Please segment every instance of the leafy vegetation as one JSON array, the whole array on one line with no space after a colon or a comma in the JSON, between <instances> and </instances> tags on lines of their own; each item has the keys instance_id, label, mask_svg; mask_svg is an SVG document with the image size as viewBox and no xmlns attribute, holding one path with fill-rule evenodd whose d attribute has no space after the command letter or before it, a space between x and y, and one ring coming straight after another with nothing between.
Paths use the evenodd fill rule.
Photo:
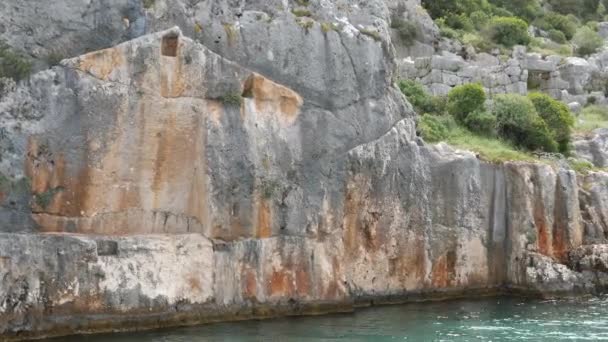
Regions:
<instances>
[{"instance_id":1,"label":"leafy vegetation","mask_svg":"<svg viewBox=\"0 0 608 342\"><path fill-rule=\"evenodd\" d=\"M24 56L14 51L5 43L0 41L0 77L12 78L13 80L17 81L21 80L25 78L30 74L32 65L30 61Z\"/></svg>"},{"instance_id":2,"label":"leafy vegetation","mask_svg":"<svg viewBox=\"0 0 608 342\"><path fill-rule=\"evenodd\" d=\"M497 131L500 136L514 144L516 146L533 151L539 150L547 152L557 152L557 144L553 138L547 125L537 113L533 103L527 98L519 95L511 94L505 94L503 95L497 95L494 99L492 110L497 119Z\"/></svg>"},{"instance_id":3,"label":"leafy vegetation","mask_svg":"<svg viewBox=\"0 0 608 342\"><path fill-rule=\"evenodd\" d=\"M576 47L576 51L578 55L585 56L596 52L603 44L603 39L599 35L599 34L587 26L585 26L578 29L572 40Z\"/></svg>"},{"instance_id":4,"label":"leafy vegetation","mask_svg":"<svg viewBox=\"0 0 608 342\"><path fill-rule=\"evenodd\" d=\"M429 114L423 114L419 119L417 125L417 129L419 133L426 141L431 142L437 142L445 140L450 136L450 130L444 119L446 117L437 116Z\"/></svg>"},{"instance_id":5,"label":"leafy vegetation","mask_svg":"<svg viewBox=\"0 0 608 342\"><path fill-rule=\"evenodd\" d=\"M147 9L151 8L155 4L155 0L143 0L143 7Z\"/></svg>"},{"instance_id":6,"label":"leafy vegetation","mask_svg":"<svg viewBox=\"0 0 608 342\"><path fill-rule=\"evenodd\" d=\"M517 44L530 45L532 51L549 54L571 55L575 47L578 55L585 55L595 52L602 43L597 34L598 22L608 20L607 12L608 0L422 0L422 4L426 8L437 24L443 36L458 40L479 50L488 52L496 48L509 48ZM540 29L541 39L532 39L527 32L530 25Z\"/></svg>"},{"instance_id":7,"label":"leafy vegetation","mask_svg":"<svg viewBox=\"0 0 608 342\"><path fill-rule=\"evenodd\" d=\"M568 153L570 148L570 139L574 123L574 118L569 109L565 104L556 100L545 94L539 93L532 93L527 96L532 102L537 112L547 125L554 139L558 145L559 152L564 153Z\"/></svg>"},{"instance_id":8,"label":"leafy vegetation","mask_svg":"<svg viewBox=\"0 0 608 342\"><path fill-rule=\"evenodd\" d=\"M453 116L460 123L464 123L466 120L468 115L473 112L482 110L486 99L484 90L480 84L474 83L470 83L453 88L448 95L447 109L449 114Z\"/></svg>"},{"instance_id":9,"label":"leafy vegetation","mask_svg":"<svg viewBox=\"0 0 608 342\"><path fill-rule=\"evenodd\" d=\"M528 45L531 39L528 33L528 25L524 20L514 17L495 17L490 21L489 28L491 39L496 43L509 47L516 45Z\"/></svg>"},{"instance_id":10,"label":"leafy vegetation","mask_svg":"<svg viewBox=\"0 0 608 342\"><path fill-rule=\"evenodd\" d=\"M591 105L583 109L579 116L577 118L576 123L574 129L577 133L587 133L599 128L608 128L608 107L595 105Z\"/></svg>"},{"instance_id":11,"label":"leafy vegetation","mask_svg":"<svg viewBox=\"0 0 608 342\"><path fill-rule=\"evenodd\" d=\"M242 97L240 94L236 93L231 93L225 95L220 98L220 101L225 105L240 106L242 101Z\"/></svg>"},{"instance_id":12,"label":"leafy vegetation","mask_svg":"<svg viewBox=\"0 0 608 342\"><path fill-rule=\"evenodd\" d=\"M292 12L296 17L311 17L312 14L310 10L303 8L299 8L292 10Z\"/></svg>"},{"instance_id":13,"label":"leafy vegetation","mask_svg":"<svg viewBox=\"0 0 608 342\"><path fill-rule=\"evenodd\" d=\"M419 34L418 27L414 23L398 18L393 18L391 22L391 28L397 30L399 37L403 43L409 46L413 44Z\"/></svg>"},{"instance_id":14,"label":"leafy vegetation","mask_svg":"<svg viewBox=\"0 0 608 342\"><path fill-rule=\"evenodd\" d=\"M516 160L534 160L533 152L543 152L568 154L575 120L567 106L543 94L534 93L526 96L511 94L496 95L491 100L491 104L486 107L486 95L480 84L469 84L453 88L448 95L447 101L440 97L434 97L427 93L424 87L412 81L401 81L398 86L421 115L418 121L417 132L426 140L430 142L444 141L456 146L474 151L485 159L493 161ZM593 122L598 122L600 118L608 118L608 109L600 110L598 106L585 108L583 118L593 118Z\"/></svg>"}]
</instances>

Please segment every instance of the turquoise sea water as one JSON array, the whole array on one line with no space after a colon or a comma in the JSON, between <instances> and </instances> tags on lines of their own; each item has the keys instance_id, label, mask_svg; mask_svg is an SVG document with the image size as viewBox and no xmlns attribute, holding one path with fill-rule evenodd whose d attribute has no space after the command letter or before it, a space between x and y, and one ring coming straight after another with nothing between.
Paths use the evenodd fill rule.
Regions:
<instances>
[{"instance_id":1,"label":"turquoise sea water","mask_svg":"<svg viewBox=\"0 0 608 342\"><path fill-rule=\"evenodd\" d=\"M503 298L468 300L375 307L358 310L354 313L309 317L297 317L269 320L228 323L127 334L115 334L88 336L78 336L49 340L53 342L106 342L188 342L211 341L587 341L608 340L608 297L571 300L543 301Z\"/></svg>"}]
</instances>

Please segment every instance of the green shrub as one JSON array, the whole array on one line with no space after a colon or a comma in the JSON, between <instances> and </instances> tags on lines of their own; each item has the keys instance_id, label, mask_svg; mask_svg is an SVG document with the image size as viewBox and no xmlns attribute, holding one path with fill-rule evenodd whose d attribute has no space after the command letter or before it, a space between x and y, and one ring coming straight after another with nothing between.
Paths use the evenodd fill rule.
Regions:
<instances>
[{"instance_id":1,"label":"green shrub","mask_svg":"<svg viewBox=\"0 0 608 342\"><path fill-rule=\"evenodd\" d=\"M418 26L409 21L403 20L399 18L392 19L391 26L392 28L397 30L399 37L404 44L408 45L412 45L417 38L418 38L419 32Z\"/></svg>"},{"instance_id":2,"label":"green shrub","mask_svg":"<svg viewBox=\"0 0 608 342\"><path fill-rule=\"evenodd\" d=\"M552 29L548 31L548 38L557 43L562 44L566 43L567 41L567 39L563 32L560 31L555 29Z\"/></svg>"},{"instance_id":3,"label":"green shrub","mask_svg":"<svg viewBox=\"0 0 608 342\"><path fill-rule=\"evenodd\" d=\"M597 103L597 97L593 96L589 96L587 99L587 103L586 104L587 106L594 105Z\"/></svg>"},{"instance_id":4,"label":"green shrub","mask_svg":"<svg viewBox=\"0 0 608 342\"><path fill-rule=\"evenodd\" d=\"M417 125L417 131L424 140L428 142L438 142L447 139L449 136L449 129L440 117L429 114L423 114L419 119Z\"/></svg>"},{"instance_id":5,"label":"green shrub","mask_svg":"<svg viewBox=\"0 0 608 342\"><path fill-rule=\"evenodd\" d=\"M486 25L490 19L490 15L484 12L480 11L476 11L470 14L470 20L475 28L478 30L482 30Z\"/></svg>"},{"instance_id":6,"label":"green shrub","mask_svg":"<svg viewBox=\"0 0 608 342\"><path fill-rule=\"evenodd\" d=\"M312 14L310 10L303 8L300 8L292 10L292 13L297 17L311 17Z\"/></svg>"},{"instance_id":7,"label":"green shrub","mask_svg":"<svg viewBox=\"0 0 608 342\"><path fill-rule=\"evenodd\" d=\"M502 12L498 9L500 9L507 13L506 15L502 13L495 13L496 15L505 16L511 16L515 15L526 19L531 20L538 17L542 14L542 8L540 2L537 0L491 0L489 1L499 7L497 8L496 12Z\"/></svg>"},{"instance_id":8,"label":"green shrub","mask_svg":"<svg viewBox=\"0 0 608 342\"><path fill-rule=\"evenodd\" d=\"M576 51L578 55L585 56L594 53L603 45L603 40L596 31L595 32L588 27L584 26L577 30L576 34L574 36L572 41L577 47Z\"/></svg>"},{"instance_id":9,"label":"green shrub","mask_svg":"<svg viewBox=\"0 0 608 342\"><path fill-rule=\"evenodd\" d=\"M532 93L528 95L528 97L534 105L537 112L547 125L553 136L554 140L558 143L559 151L563 153L568 153L569 151L572 128L574 125L575 121L568 107L563 103L556 100L545 94L539 93Z\"/></svg>"},{"instance_id":10,"label":"green shrub","mask_svg":"<svg viewBox=\"0 0 608 342\"><path fill-rule=\"evenodd\" d=\"M401 80L398 85L401 91L407 98L409 102L413 105L414 109L419 113L424 113L433 112L432 96L428 94L426 90L422 85L415 81L411 80Z\"/></svg>"},{"instance_id":11,"label":"green shrub","mask_svg":"<svg viewBox=\"0 0 608 342\"><path fill-rule=\"evenodd\" d=\"M507 94L503 95L497 95L494 100L492 111L496 117L497 123L497 131L498 135L510 141L517 146L520 146L529 150L542 150L548 152L556 152L558 148L557 144L553 138L546 124L536 111L534 104L527 98L523 96L512 94Z\"/></svg>"},{"instance_id":12,"label":"green shrub","mask_svg":"<svg viewBox=\"0 0 608 342\"><path fill-rule=\"evenodd\" d=\"M576 121L576 125L575 130L579 133L587 133L599 128L608 128L608 107L604 106L595 105L591 105L584 108L578 117Z\"/></svg>"},{"instance_id":13,"label":"green shrub","mask_svg":"<svg viewBox=\"0 0 608 342\"><path fill-rule=\"evenodd\" d=\"M464 123L466 127L475 133L485 136L494 136L496 127L496 117L492 114L486 111L482 110L476 110L468 115L465 119Z\"/></svg>"},{"instance_id":14,"label":"green shrub","mask_svg":"<svg viewBox=\"0 0 608 342\"><path fill-rule=\"evenodd\" d=\"M499 17L510 17L514 16L513 12L501 7L495 7L492 12L494 16Z\"/></svg>"},{"instance_id":15,"label":"green shrub","mask_svg":"<svg viewBox=\"0 0 608 342\"><path fill-rule=\"evenodd\" d=\"M492 7L487 0L422 0L422 4L433 18L445 17L449 14L465 14L467 15L475 11L482 11L489 13Z\"/></svg>"},{"instance_id":16,"label":"green shrub","mask_svg":"<svg viewBox=\"0 0 608 342\"><path fill-rule=\"evenodd\" d=\"M30 74L32 65L30 61L26 57L15 52L6 44L4 42L0 42L0 77L4 77L11 78L16 81L22 80Z\"/></svg>"},{"instance_id":17,"label":"green shrub","mask_svg":"<svg viewBox=\"0 0 608 342\"><path fill-rule=\"evenodd\" d=\"M485 98L485 93L481 85L476 83L470 83L453 88L448 95L447 107L448 113L452 115L458 122L465 123L465 120L469 114L476 111L483 110L486 97Z\"/></svg>"},{"instance_id":18,"label":"green shrub","mask_svg":"<svg viewBox=\"0 0 608 342\"><path fill-rule=\"evenodd\" d=\"M237 93L230 93L225 95L224 95L219 99L224 105L231 106L240 106L243 100L241 95Z\"/></svg>"},{"instance_id":19,"label":"green shrub","mask_svg":"<svg viewBox=\"0 0 608 342\"><path fill-rule=\"evenodd\" d=\"M511 47L518 44L527 45L530 41L530 37L528 33L528 26L526 22L521 19L514 17L496 17L491 20L490 25L490 35L493 41L499 44L501 44L507 47Z\"/></svg>"},{"instance_id":20,"label":"green shrub","mask_svg":"<svg viewBox=\"0 0 608 342\"><path fill-rule=\"evenodd\" d=\"M443 18L440 18L435 21L440 30L441 37L445 37L451 39L458 39L459 37L459 32L456 30L448 26Z\"/></svg>"},{"instance_id":21,"label":"green shrub","mask_svg":"<svg viewBox=\"0 0 608 342\"><path fill-rule=\"evenodd\" d=\"M445 23L450 27L454 29L467 31L471 31L474 29L474 25L468 15L462 14L450 14L445 17Z\"/></svg>"},{"instance_id":22,"label":"green shrub","mask_svg":"<svg viewBox=\"0 0 608 342\"><path fill-rule=\"evenodd\" d=\"M557 30L563 33L568 40L572 39L577 29L577 24L574 22L567 16L552 12L550 12L541 19L538 23L538 25L540 28L548 31L552 29Z\"/></svg>"}]
</instances>

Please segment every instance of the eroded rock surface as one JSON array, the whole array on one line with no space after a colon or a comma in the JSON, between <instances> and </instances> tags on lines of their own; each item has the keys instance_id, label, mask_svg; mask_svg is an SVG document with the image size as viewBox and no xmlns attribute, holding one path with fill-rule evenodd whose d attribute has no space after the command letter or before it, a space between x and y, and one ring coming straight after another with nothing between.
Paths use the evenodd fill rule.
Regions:
<instances>
[{"instance_id":1,"label":"eroded rock surface","mask_svg":"<svg viewBox=\"0 0 608 342\"><path fill-rule=\"evenodd\" d=\"M447 297L452 295L501 293L507 289L551 295L600 289L604 278L589 282L584 269L572 263L571 253L588 244L603 243L606 229L606 173L595 173L582 178L572 171L541 164L520 163L490 164L443 144L429 146L415 135L415 113L394 84L396 64L389 23L393 16L411 16L407 8L419 8L414 0L400 8L381 1L311 2L307 15L296 15L272 1L230 7L225 1L204 1L188 6L157 0L153 8L144 11L148 31L188 12L185 34L177 27L63 61L60 65L33 75L28 82L1 87L0 112L0 336L10 338L199 323L220 320L350 310L357 304ZM460 68L460 63L446 58L436 62L444 69Z\"/></svg>"}]
</instances>

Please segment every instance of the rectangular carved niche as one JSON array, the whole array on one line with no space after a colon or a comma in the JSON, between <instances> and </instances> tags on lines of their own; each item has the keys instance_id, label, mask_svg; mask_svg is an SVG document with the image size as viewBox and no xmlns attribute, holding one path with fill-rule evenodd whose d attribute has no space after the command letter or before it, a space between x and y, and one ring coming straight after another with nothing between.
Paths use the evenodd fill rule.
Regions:
<instances>
[{"instance_id":1,"label":"rectangular carved niche","mask_svg":"<svg viewBox=\"0 0 608 342\"><path fill-rule=\"evenodd\" d=\"M162 38L161 51L162 56L177 57L178 37L174 35L167 35Z\"/></svg>"}]
</instances>

